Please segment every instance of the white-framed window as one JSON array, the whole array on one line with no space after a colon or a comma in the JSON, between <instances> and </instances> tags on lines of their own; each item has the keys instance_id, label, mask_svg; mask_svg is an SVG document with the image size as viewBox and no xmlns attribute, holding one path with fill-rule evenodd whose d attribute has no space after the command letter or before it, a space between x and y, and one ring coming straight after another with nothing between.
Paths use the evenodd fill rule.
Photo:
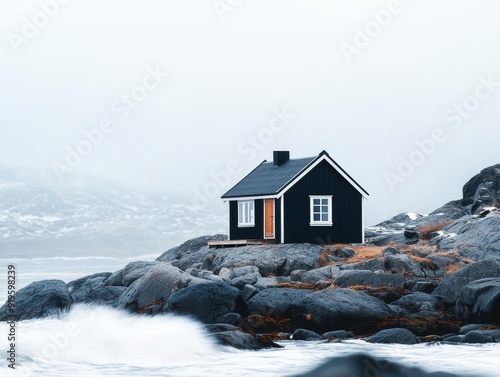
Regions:
<instances>
[{"instance_id":1,"label":"white-framed window","mask_svg":"<svg viewBox=\"0 0 500 377\"><path fill-rule=\"evenodd\" d=\"M326 196L310 196L310 226L332 226L332 196Z\"/></svg>"},{"instance_id":2,"label":"white-framed window","mask_svg":"<svg viewBox=\"0 0 500 377\"><path fill-rule=\"evenodd\" d=\"M238 226L253 226L255 225L254 206L254 201L252 200L250 201L238 201Z\"/></svg>"}]
</instances>

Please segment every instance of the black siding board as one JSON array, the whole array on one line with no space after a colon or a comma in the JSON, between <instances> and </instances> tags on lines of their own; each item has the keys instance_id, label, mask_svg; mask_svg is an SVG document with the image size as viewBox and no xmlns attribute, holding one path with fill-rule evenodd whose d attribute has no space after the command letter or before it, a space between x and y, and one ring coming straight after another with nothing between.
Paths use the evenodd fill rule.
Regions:
<instances>
[{"instance_id":1,"label":"black siding board","mask_svg":"<svg viewBox=\"0 0 500 377\"><path fill-rule=\"evenodd\" d=\"M317 244L362 242L362 195L327 162L323 161L285 193L285 243L298 243L305 242ZM310 226L310 202L309 195L332 195L332 205L333 209L332 226Z\"/></svg>"},{"instance_id":2,"label":"black siding board","mask_svg":"<svg viewBox=\"0 0 500 377\"><path fill-rule=\"evenodd\" d=\"M230 211L229 218L230 230L230 234L231 240L250 239L263 239L263 224L264 220L263 203L263 199L257 199L254 204L255 212L255 225L252 227L238 227L238 208L237 201L229 201Z\"/></svg>"}]
</instances>

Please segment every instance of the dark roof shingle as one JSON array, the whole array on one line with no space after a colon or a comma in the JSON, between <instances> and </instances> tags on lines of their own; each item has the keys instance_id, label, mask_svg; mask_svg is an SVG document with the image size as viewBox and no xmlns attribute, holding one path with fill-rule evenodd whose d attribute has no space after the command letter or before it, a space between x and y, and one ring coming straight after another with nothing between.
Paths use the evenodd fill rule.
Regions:
<instances>
[{"instance_id":1,"label":"dark roof shingle","mask_svg":"<svg viewBox=\"0 0 500 377\"><path fill-rule=\"evenodd\" d=\"M253 196L272 195L277 194L288 182L294 178L319 156L304 158L290 159L278 166L271 162L263 162L237 184L222 196L222 198L229 198Z\"/></svg>"}]
</instances>

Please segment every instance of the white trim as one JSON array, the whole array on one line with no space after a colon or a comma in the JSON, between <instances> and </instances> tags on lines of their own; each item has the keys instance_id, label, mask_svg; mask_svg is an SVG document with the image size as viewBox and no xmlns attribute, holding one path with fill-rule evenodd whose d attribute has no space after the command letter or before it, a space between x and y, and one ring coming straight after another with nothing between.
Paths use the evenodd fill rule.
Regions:
<instances>
[{"instance_id":1,"label":"white trim","mask_svg":"<svg viewBox=\"0 0 500 377\"><path fill-rule=\"evenodd\" d=\"M362 224L361 228L362 236L362 244L366 243L365 242L365 229L364 212L364 203L365 199L363 196L361 199L361 216Z\"/></svg>"},{"instance_id":2,"label":"white trim","mask_svg":"<svg viewBox=\"0 0 500 377\"><path fill-rule=\"evenodd\" d=\"M283 194L280 199L281 217L281 243L285 243L284 239L285 239L284 235L285 229L285 223L284 204L284 200L285 196Z\"/></svg>"},{"instance_id":3,"label":"white trim","mask_svg":"<svg viewBox=\"0 0 500 377\"><path fill-rule=\"evenodd\" d=\"M276 235L276 231L275 214L275 199L271 198L268 198L263 200L264 213L264 217L263 228L264 226L263 233L264 239L275 239ZM265 206L266 200L272 200L273 206L273 214L272 218L273 226L273 233L272 237L266 237L266 231L265 233L266 223L266 213Z\"/></svg>"},{"instance_id":4,"label":"white trim","mask_svg":"<svg viewBox=\"0 0 500 377\"><path fill-rule=\"evenodd\" d=\"M253 200L242 200L237 202L237 213L238 221L237 219L238 227L254 227L255 225L255 201ZM240 203L242 206L243 211L242 214L242 221L244 221L246 216L249 220L249 222L240 222ZM246 207L245 204L249 204ZM251 205L251 210L250 207L250 203Z\"/></svg>"},{"instance_id":5,"label":"white trim","mask_svg":"<svg viewBox=\"0 0 500 377\"><path fill-rule=\"evenodd\" d=\"M248 196L225 198L222 200L223 202L230 201L246 201L250 200L267 199L276 199L280 197L282 195L280 194L276 194L274 195L268 195L252 196Z\"/></svg>"},{"instance_id":6,"label":"white trim","mask_svg":"<svg viewBox=\"0 0 500 377\"><path fill-rule=\"evenodd\" d=\"M228 215L227 219L228 221L228 240L231 240L230 232L231 226L231 205L232 204L228 203Z\"/></svg>"},{"instance_id":7,"label":"white trim","mask_svg":"<svg viewBox=\"0 0 500 377\"><path fill-rule=\"evenodd\" d=\"M288 191L292 187L306 175L320 163L325 160L341 175L365 198L365 194L358 184L357 184L348 176L340 169L339 169L329 156L324 155L319 158L306 169L300 175L296 176L277 190L277 191L281 193L277 196L282 195Z\"/></svg>"},{"instance_id":8,"label":"white trim","mask_svg":"<svg viewBox=\"0 0 500 377\"><path fill-rule=\"evenodd\" d=\"M332 226L333 224L332 219L333 215L332 210L333 212L333 204L332 206L333 199L333 195L309 195L310 201L310 221L309 226ZM317 199L322 200L328 200L328 213L327 211L328 217L327 221L320 220L316 221L314 219L314 206L313 201ZM320 203L320 207L324 204ZM319 212L322 213L322 211Z\"/></svg>"}]
</instances>

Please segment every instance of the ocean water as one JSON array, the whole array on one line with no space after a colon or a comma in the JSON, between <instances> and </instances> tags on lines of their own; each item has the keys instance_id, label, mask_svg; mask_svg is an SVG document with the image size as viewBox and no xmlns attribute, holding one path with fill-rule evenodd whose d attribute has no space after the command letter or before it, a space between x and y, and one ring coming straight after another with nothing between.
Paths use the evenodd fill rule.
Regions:
<instances>
[{"instance_id":1,"label":"ocean water","mask_svg":"<svg viewBox=\"0 0 500 377\"><path fill-rule=\"evenodd\" d=\"M243 351L218 345L199 323L188 318L168 315L151 317L131 315L111 308L88 305L75 305L71 311L60 316L17 322L16 371L11 370L6 359L8 348L7 336L9 329L7 323L0 323L0 376L45 376L49 377L92 376L189 376L204 377L241 376L285 377L309 370L334 356L342 356L361 352L390 359L411 366L418 366L430 372L439 370L476 377L500 375L500 344L470 345L424 344L410 346L370 344L360 340L352 340L340 343L285 341L279 342L284 348L255 351ZM118 270L133 259L121 260L103 257L83 258L43 258L9 261L1 260L0 265L6 278L6 266L11 262L15 264L18 272L18 289L35 280L50 278L60 278L66 282L92 273ZM141 256L136 259L154 259L155 256ZM2 302L5 298L5 285L1 284L3 291Z\"/></svg>"}]
</instances>

